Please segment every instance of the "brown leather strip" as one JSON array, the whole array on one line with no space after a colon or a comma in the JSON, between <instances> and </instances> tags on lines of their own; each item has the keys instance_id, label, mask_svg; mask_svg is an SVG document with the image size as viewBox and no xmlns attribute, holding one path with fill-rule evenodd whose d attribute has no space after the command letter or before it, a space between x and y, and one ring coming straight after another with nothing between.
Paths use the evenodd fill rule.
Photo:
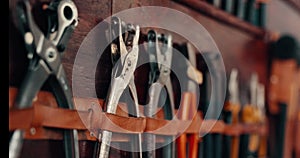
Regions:
<instances>
[{"instance_id":1,"label":"brown leather strip","mask_svg":"<svg viewBox=\"0 0 300 158\"><path fill-rule=\"evenodd\" d=\"M199 130L201 126L201 124L203 121L201 117L201 113L199 111L194 117L188 128L186 129L185 133L191 134L194 133L199 133Z\"/></svg>"},{"instance_id":2,"label":"brown leather strip","mask_svg":"<svg viewBox=\"0 0 300 158\"><path fill-rule=\"evenodd\" d=\"M204 129L202 130L208 133L223 133L223 132L225 128L225 123L222 121L216 120L218 121L214 120L204 120L202 126L205 127L201 129ZM206 127L210 127L213 123L212 129L211 127L210 131L205 131L209 129L204 128ZM200 132L202 132L201 130Z\"/></svg>"},{"instance_id":3,"label":"brown leather strip","mask_svg":"<svg viewBox=\"0 0 300 158\"><path fill-rule=\"evenodd\" d=\"M261 135L266 135L267 133L267 125L259 124L243 124L243 129L241 133L257 133Z\"/></svg>"},{"instance_id":4,"label":"brown leather strip","mask_svg":"<svg viewBox=\"0 0 300 158\"><path fill-rule=\"evenodd\" d=\"M120 116L112 114L102 113L101 119L98 119L94 117L93 118L95 121L92 126L93 128L111 131L113 132L124 133L139 133L144 132L146 122L145 118L140 118L128 117Z\"/></svg>"},{"instance_id":5,"label":"brown leather strip","mask_svg":"<svg viewBox=\"0 0 300 158\"><path fill-rule=\"evenodd\" d=\"M24 138L27 139L39 140L42 139L46 140L47 139L57 140L61 140L63 139L63 135L62 130L52 129L54 128L37 127L32 127L30 128L25 130L25 133Z\"/></svg>"},{"instance_id":6,"label":"brown leather strip","mask_svg":"<svg viewBox=\"0 0 300 158\"><path fill-rule=\"evenodd\" d=\"M37 105L32 108L21 110L14 110L10 111L9 130L20 129L25 129L27 130L33 127L37 129L41 126L54 128L69 129L76 129L85 130L87 129L81 121L79 115L83 114L84 118L88 118L88 112L78 112L74 110L69 110L38 105ZM176 130L180 127L186 125L189 121L173 121L161 120L150 118L134 118L124 117L116 115L103 113L104 117L105 116L113 122L117 124L117 127L113 126L107 121L100 123L95 122L93 126L97 129L102 129L109 130L114 132L123 133L132 133L147 132L155 134L164 135L175 135L180 132ZM265 134L266 130L264 126L254 125L225 125L222 121L218 121L212 126L211 131L206 131L205 126L201 132L218 133L223 133L227 135L239 135L243 133L256 133ZM199 129L201 126L201 121L199 121L199 117L195 117L190 126L186 129L185 133L199 133ZM37 124L32 125L33 111L44 114L40 121L38 123L40 126L36 127ZM202 125L211 124L215 121L212 120L204 120ZM41 138L39 135L34 136Z\"/></svg>"},{"instance_id":7,"label":"brown leather strip","mask_svg":"<svg viewBox=\"0 0 300 158\"><path fill-rule=\"evenodd\" d=\"M9 117L10 117L9 125L9 130L22 129L27 129L30 127L42 126L47 127L67 129L76 129L83 130L87 129L85 125L81 120L88 120L89 116L89 112L85 111L80 111L57 108L40 105L35 104L34 107L28 109L16 110L10 111ZM114 132L127 133L136 133L144 131L146 122L145 118L137 118L125 117L111 114L107 114L100 112L101 115L95 116L91 119L95 120L91 126L93 128L109 130ZM108 119L103 119L106 117ZM106 120L109 119L110 121Z\"/></svg>"},{"instance_id":8,"label":"brown leather strip","mask_svg":"<svg viewBox=\"0 0 300 158\"><path fill-rule=\"evenodd\" d=\"M86 129L86 128L78 114L78 113L86 118L88 118L89 113L80 111L78 112L75 110L71 110L59 108L54 108L40 105L35 107L37 113L43 114L42 118L40 118L41 124L42 126L49 127L58 128L73 129L77 129L81 130Z\"/></svg>"},{"instance_id":9,"label":"brown leather strip","mask_svg":"<svg viewBox=\"0 0 300 158\"><path fill-rule=\"evenodd\" d=\"M33 104L36 103L42 104L47 106L56 107L57 107L57 103L55 98L52 93L45 91L41 91L36 95L38 96L34 98L33 103ZM13 108L15 99L18 91L18 89L13 87L9 87L9 109Z\"/></svg>"},{"instance_id":10,"label":"brown leather strip","mask_svg":"<svg viewBox=\"0 0 300 158\"><path fill-rule=\"evenodd\" d=\"M261 135L266 135L267 133L267 125L263 124L236 124L234 125L226 125L223 133L227 135L234 136L240 136L238 135L249 133L249 134L254 133Z\"/></svg>"},{"instance_id":11,"label":"brown leather strip","mask_svg":"<svg viewBox=\"0 0 300 158\"><path fill-rule=\"evenodd\" d=\"M46 138L50 135L55 135L52 137L57 138L57 135L46 131L58 129L74 129L83 130L82 139L95 140L95 137L90 136L88 130L92 131L96 131L100 129L120 133L126 133L128 134L146 132L161 135L176 135L183 132L189 134L202 132L217 133L223 133L229 135L238 135L244 133L258 133L265 134L266 130L265 126L251 125L225 125L223 121L218 121L211 127L214 120L201 120L201 113L197 113L192 121L186 120L165 120L159 117L157 119L141 117L139 118L127 117L127 110L125 105L121 104L118 109L116 115L105 113L98 109L105 104L102 100L91 98L93 99L75 98L75 105L77 110L71 110L58 108L52 94L47 92L40 92L36 100L31 108L19 110L11 109L9 113L9 130L24 129L28 131L33 128L37 129L35 136L29 136L27 137L40 138ZM15 99L16 89L10 89L10 99ZM9 104L10 108L14 101L10 100ZM44 99L47 106L44 105ZM186 129L181 127L185 127L188 125ZM163 116L162 114L156 116ZM164 113L161 111L158 113Z\"/></svg>"},{"instance_id":12,"label":"brown leather strip","mask_svg":"<svg viewBox=\"0 0 300 158\"><path fill-rule=\"evenodd\" d=\"M239 136L243 131L243 126L239 124L233 124L235 125L229 124L227 125L226 125L224 130L224 134L232 136Z\"/></svg>"},{"instance_id":13,"label":"brown leather strip","mask_svg":"<svg viewBox=\"0 0 300 158\"><path fill-rule=\"evenodd\" d=\"M176 135L180 132L177 131L180 126L180 124L184 123L183 121L175 120L163 120L150 118L146 118L146 127L145 132L150 133L161 135Z\"/></svg>"},{"instance_id":14,"label":"brown leather strip","mask_svg":"<svg viewBox=\"0 0 300 158\"><path fill-rule=\"evenodd\" d=\"M174 135L178 134L178 130L169 130L172 129L177 129L186 125L189 121L171 120L173 121L157 119L149 118L137 118L120 116L112 114L108 114L103 112L99 112L92 117L93 122L92 126L87 124L87 127L86 127L82 120L88 121L90 117L88 111L80 111L51 107L40 105L36 103L32 108L20 110L14 110L10 111L10 125L9 130L22 129L27 129L32 126L35 127L40 126L56 128L69 129L75 129L84 130L89 126L95 129L101 129L108 130L113 132L126 133L135 133L146 132L163 135ZM193 122L187 131L191 133L197 133L199 130L199 126L200 122L198 122L199 118ZM217 132L222 131L222 122L221 125L218 121L212 129L212 132Z\"/></svg>"},{"instance_id":15,"label":"brown leather strip","mask_svg":"<svg viewBox=\"0 0 300 158\"><path fill-rule=\"evenodd\" d=\"M16 97L17 91L17 89L15 88L11 88L10 86L9 91L9 109L11 109L12 108Z\"/></svg>"},{"instance_id":16,"label":"brown leather strip","mask_svg":"<svg viewBox=\"0 0 300 158\"><path fill-rule=\"evenodd\" d=\"M31 108L27 109L21 110L11 110L9 113L9 130L22 129L26 129L30 128L32 120L33 120L33 109ZM19 117L16 117L17 116Z\"/></svg>"}]
</instances>

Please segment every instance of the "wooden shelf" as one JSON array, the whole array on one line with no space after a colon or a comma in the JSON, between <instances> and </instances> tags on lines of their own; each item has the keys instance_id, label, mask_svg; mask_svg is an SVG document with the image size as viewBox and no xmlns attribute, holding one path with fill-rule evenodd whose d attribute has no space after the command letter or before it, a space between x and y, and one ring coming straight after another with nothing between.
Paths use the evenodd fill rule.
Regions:
<instances>
[{"instance_id":1,"label":"wooden shelf","mask_svg":"<svg viewBox=\"0 0 300 158\"><path fill-rule=\"evenodd\" d=\"M266 30L253 25L241 19L237 18L237 17L218 8L206 2L198 0L175 0L175 2L185 5L188 7L193 9L204 14L213 18L221 22L241 30L254 36L261 39L265 38L268 32Z\"/></svg>"}]
</instances>

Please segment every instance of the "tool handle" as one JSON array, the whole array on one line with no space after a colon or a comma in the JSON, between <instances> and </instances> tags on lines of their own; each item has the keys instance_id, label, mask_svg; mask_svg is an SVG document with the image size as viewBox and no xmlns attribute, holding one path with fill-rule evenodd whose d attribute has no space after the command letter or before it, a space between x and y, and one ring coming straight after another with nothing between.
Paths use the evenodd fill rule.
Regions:
<instances>
[{"instance_id":1,"label":"tool handle","mask_svg":"<svg viewBox=\"0 0 300 158\"><path fill-rule=\"evenodd\" d=\"M188 118L189 108L191 101L191 93L185 92L187 93L183 93L181 101L181 111L180 109L178 118L182 120L187 120ZM186 158L187 156L187 148L186 150L187 142L187 138L186 134L182 134L182 135L178 137L176 142L177 144L177 152L178 158Z\"/></svg>"},{"instance_id":2,"label":"tool handle","mask_svg":"<svg viewBox=\"0 0 300 158\"><path fill-rule=\"evenodd\" d=\"M18 158L20 157L23 141L23 131L19 130L15 130L13 134L11 139L9 143L9 158Z\"/></svg>"},{"instance_id":3,"label":"tool handle","mask_svg":"<svg viewBox=\"0 0 300 158\"><path fill-rule=\"evenodd\" d=\"M246 158L248 154L248 149L249 139L249 135L247 134L242 134L240 137L240 141L239 152L239 156L240 158L244 158L244 157Z\"/></svg>"},{"instance_id":4,"label":"tool handle","mask_svg":"<svg viewBox=\"0 0 300 158\"><path fill-rule=\"evenodd\" d=\"M15 104L16 108L21 108L19 109L26 108L32 106L32 103L38 92L49 76L48 72L45 69L41 63L42 60L36 59L34 59L30 64L28 70L24 79L19 89L18 93L16 97Z\"/></svg>"},{"instance_id":5,"label":"tool handle","mask_svg":"<svg viewBox=\"0 0 300 158\"><path fill-rule=\"evenodd\" d=\"M239 136L232 136L231 145L231 158L238 158L239 152L239 145L240 141ZM239 119L240 105L234 105L230 106L234 108L232 108L232 124L237 124L239 123Z\"/></svg>"},{"instance_id":6,"label":"tool handle","mask_svg":"<svg viewBox=\"0 0 300 158\"><path fill-rule=\"evenodd\" d=\"M239 152L239 148L240 146L239 145L240 141L239 136L232 136L231 145L231 158L238 158Z\"/></svg>"},{"instance_id":7,"label":"tool handle","mask_svg":"<svg viewBox=\"0 0 300 158\"><path fill-rule=\"evenodd\" d=\"M112 132L107 131L103 131L102 133L102 137L100 149L99 158L108 158L109 156L110 146L111 142Z\"/></svg>"},{"instance_id":8,"label":"tool handle","mask_svg":"<svg viewBox=\"0 0 300 158\"><path fill-rule=\"evenodd\" d=\"M165 103L163 107L164 113L164 118L167 120L172 120L175 114L174 100L173 95L172 96L173 91L172 87L171 82L167 82L165 85L167 89L167 97L163 97L166 98L167 98ZM175 143L173 143L174 138L175 140L174 136L165 136L165 141L167 144L167 145L163 147L163 157L166 158L173 158L175 155Z\"/></svg>"},{"instance_id":9,"label":"tool handle","mask_svg":"<svg viewBox=\"0 0 300 158\"><path fill-rule=\"evenodd\" d=\"M222 150L223 154L223 157L226 158L230 158L231 148L231 139L232 137L227 135L223 135L223 152ZM231 109L230 104L225 104L225 106L223 112L223 121L227 124L232 124L232 113Z\"/></svg>"},{"instance_id":10,"label":"tool handle","mask_svg":"<svg viewBox=\"0 0 300 158\"><path fill-rule=\"evenodd\" d=\"M278 142L276 144L276 150L278 153L277 152L278 158L283 158L284 143L285 133L286 127L285 129L286 123L287 108L287 104L283 103L279 103L280 112L279 115L279 120L277 129L279 129L279 131L277 135L277 140Z\"/></svg>"},{"instance_id":11,"label":"tool handle","mask_svg":"<svg viewBox=\"0 0 300 158\"><path fill-rule=\"evenodd\" d=\"M187 138L186 134L182 134L182 135L178 137L176 141L177 145L177 154L178 158L186 158L187 156L187 152L186 148Z\"/></svg>"},{"instance_id":12,"label":"tool handle","mask_svg":"<svg viewBox=\"0 0 300 158\"><path fill-rule=\"evenodd\" d=\"M199 138L197 134L193 134L191 135L190 135L188 139L189 139L189 153L188 158L197 158L198 156L198 144Z\"/></svg>"}]
</instances>

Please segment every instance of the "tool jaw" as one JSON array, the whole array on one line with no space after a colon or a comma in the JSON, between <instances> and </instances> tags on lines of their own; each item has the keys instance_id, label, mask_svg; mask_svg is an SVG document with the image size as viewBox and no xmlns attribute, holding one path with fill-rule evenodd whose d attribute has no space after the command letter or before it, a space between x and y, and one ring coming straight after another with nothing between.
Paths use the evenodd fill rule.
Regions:
<instances>
[{"instance_id":1,"label":"tool jaw","mask_svg":"<svg viewBox=\"0 0 300 158\"><path fill-rule=\"evenodd\" d=\"M230 75L228 87L229 91L229 99L230 103L237 105L241 104L240 103L239 98L239 92L238 77L238 73L237 69L233 68L230 74Z\"/></svg>"}]
</instances>

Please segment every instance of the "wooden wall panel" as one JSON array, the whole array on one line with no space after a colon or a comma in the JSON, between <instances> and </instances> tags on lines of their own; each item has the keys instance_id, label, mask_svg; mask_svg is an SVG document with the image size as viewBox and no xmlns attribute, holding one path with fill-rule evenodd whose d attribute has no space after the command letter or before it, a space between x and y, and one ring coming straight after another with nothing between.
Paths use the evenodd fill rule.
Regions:
<instances>
[{"instance_id":1,"label":"wooden wall panel","mask_svg":"<svg viewBox=\"0 0 300 158\"><path fill-rule=\"evenodd\" d=\"M210 34L214 40L222 55L224 61L226 72L229 74L232 68L237 68L240 72L239 76L242 84L242 88L249 88L245 86L248 84L251 73L256 72L259 74L260 82L265 83L267 82L267 66L268 60L267 47L267 43L263 40L254 38L252 35L237 29L228 25L215 20L200 13L192 9L175 2L169 1L156 2L150 1L142 0L138 3L143 6L154 5L163 6L178 10L192 17L204 26L204 27ZM125 5L130 3L132 1L114 0L112 5L113 9L113 14L130 8L130 5ZM187 40L176 37L173 42L181 43ZM188 25L187 28L188 31Z\"/></svg>"},{"instance_id":2,"label":"wooden wall panel","mask_svg":"<svg viewBox=\"0 0 300 158\"><path fill-rule=\"evenodd\" d=\"M251 35L227 25L219 22L207 17L176 3L171 3L172 8L174 8L184 12L190 15L202 24L207 30L210 33L221 53L224 61L226 71L229 73L233 67L238 68L241 74L240 75L242 83L246 82L252 72L257 71L260 77L261 82L265 82L266 66L267 56L266 47L266 43L261 40L253 38Z\"/></svg>"}]
</instances>

